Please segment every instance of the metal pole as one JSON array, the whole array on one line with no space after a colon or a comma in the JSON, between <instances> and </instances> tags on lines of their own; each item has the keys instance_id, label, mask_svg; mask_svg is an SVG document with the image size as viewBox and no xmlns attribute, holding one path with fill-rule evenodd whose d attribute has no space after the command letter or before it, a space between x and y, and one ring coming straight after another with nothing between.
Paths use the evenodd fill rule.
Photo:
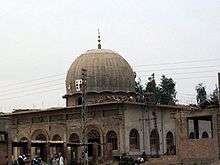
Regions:
<instances>
[{"instance_id":1,"label":"metal pole","mask_svg":"<svg viewBox=\"0 0 220 165\"><path fill-rule=\"evenodd\" d=\"M83 165L87 165L88 163L88 158L87 141L86 134L85 129L86 131L87 117L86 100L86 93L87 81L86 83L87 75L87 71L86 69L82 69L82 91L81 89L82 93L82 103L81 116L81 120L82 134L82 138L83 150L82 155L83 153Z\"/></svg>"}]
</instances>

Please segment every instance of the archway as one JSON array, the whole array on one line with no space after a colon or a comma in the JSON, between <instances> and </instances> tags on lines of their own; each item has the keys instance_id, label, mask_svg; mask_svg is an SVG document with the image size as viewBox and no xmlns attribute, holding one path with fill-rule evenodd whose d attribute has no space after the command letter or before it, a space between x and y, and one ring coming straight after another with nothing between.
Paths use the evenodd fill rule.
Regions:
<instances>
[{"instance_id":1,"label":"archway","mask_svg":"<svg viewBox=\"0 0 220 165\"><path fill-rule=\"evenodd\" d=\"M69 146L68 155L69 161L68 159L69 164L77 164L78 158L79 160L79 155L78 148L80 141L80 139L77 133L72 133L69 138Z\"/></svg>"},{"instance_id":2,"label":"archway","mask_svg":"<svg viewBox=\"0 0 220 165\"><path fill-rule=\"evenodd\" d=\"M26 137L22 137L19 142L20 146L19 144L20 148L20 155L26 155L27 157L28 153L28 138Z\"/></svg>"},{"instance_id":3,"label":"archway","mask_svg":"<svg viewBox=\"0 0 220 165\"><path fill-rule=\"evenodd\" d=\"M112 147L112 150L117 150L118 148L117 133L116 135L115 131L109 131L106 136L107 142L107 143L111 143Z\"/></svg>"},{"instance_id":4,"label":"archway","mask_svg":"<svg viewBox=\"0 0 220 165\"><path fill-rule=\"evenodd\" d=\"M166 143L167 151L167 155L175 155L175 151L174 138L173 133L169 131L166 136Z\"/></svg>"},{"instance_id":5,"label":"archway","mask_svg":"<svg viewBox=\"0 0 220 165\"><path fill-rule=\"evenodd\" d=\"M33 156L39 156L44 161L48 160L47 159L49 149L49 145L47 145L48 139L48 133L47 135L46 131L42 130L39 129L39 130L34 131L31 137L32 137L32 145L31 143L32 147L31 152Z\"/></svg>"},{"instance_id":6,"label":"archway","mask_svg":"<svg viewBox=\"0 0 220 165\"><path fill-rule=\"evenodd\" d=\"M55 154L57 154L61 152L63 155L64 147L63 149L63 144L61 136L57 134L56 134L52 137L52 141L50 143L50 152L51 156Z\"/></svg>"},{"instance_id":7,"label":"archway","mask_svg":"<svg viewBox=\"0 0 220 165\"><path fill-rule=\"evenodd\" d=\"M80 142L78 134L74 133L72 133L69 138L69 142L74 143L79 143Z\"/></svg>"},{"instance_id":8,"label":"archway","mask_svg":"<svg viewBox=\"0 0 220 165\"><path fill-rule=\"evenodd\" d=\"M61 141L62 139L60 135L57 134L53 136L52 141Z\"/></svg>"},{"instance_id":9,"label":"archway","mask_svg":"<svg viewBox=\"0 0 220 165\"><path fill-rule=\"evenodd\" d=\"M90 144L88 146L88 155L89 157L100 156L101 154L101 148L100 144L101 142L100 135L98 131L94 129L93 129L89 131L87 135L88 144L89 142ZM95 146L94 148L94 144L98 145L98 146L97 150Z\"/></svg>"},{"instance_id":10,"label":"archway","mask_svg":"<svg viewBox=\"0 0 220 165\"><path fill-rule=\"evenodd\" d=\"M44 134L40 134L36 136L35 140L42 141L46 141L47 139L45 135Z\"/></svg>"},{"instance_id":11,"label":"archway","mask_svg":"<svg viewBox=\"0 0 220 165\"><path fill-rule=\"evenodd\" d=\"M155 156L159 156L160 144L159 139L159 135L157 129L153 129L151 132L150 137L150 147L151 155Z\"/></svg>"},{"instance_id":12,"label":"archway","mask_svg":"<svg viewBox=\"0 0 220 165\"><path fill-rule=\"evenodd\" d=\"M130 150L139 149L140 148L139 139L139 134L137 130L136 129L132 129L130 132L129 136L129 140Z\"/></svg>"}]
</instances>

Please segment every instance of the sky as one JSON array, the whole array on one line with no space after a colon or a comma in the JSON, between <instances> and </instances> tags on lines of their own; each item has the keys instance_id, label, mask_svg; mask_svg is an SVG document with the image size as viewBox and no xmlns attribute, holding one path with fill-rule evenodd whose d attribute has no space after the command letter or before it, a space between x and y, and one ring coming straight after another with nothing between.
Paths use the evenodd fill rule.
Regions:
<instances>
[{"instance_id":1,"label":"sky","mask_svg":"<svg viewBox=\"0 0 220 165\"><path fill-rule=\"evenodd\" d=\"M143 84L147 81L147 77L155 72L156 79L159 84L162 73L167 76L173 78L176 83L177 97L180 103L184 104L195 103L195 86L200 83L205 84L208 94L214 89L217 83L217 73L220 72L220 0L207 1L203 0L141 0L77 0L18 0L20 1L10 0L6 1L0 0L0 94L0 111L5 112L10 112L14 109L23 108L44 108L61 106L65 106L65 101L62 97L65 93L65 78L67 70L76 57L87 50L97 48L97 29L100 29L103 48L114 50L124 57L130 64L134 70L141 79Z\"/></svg>"}]
</instances>

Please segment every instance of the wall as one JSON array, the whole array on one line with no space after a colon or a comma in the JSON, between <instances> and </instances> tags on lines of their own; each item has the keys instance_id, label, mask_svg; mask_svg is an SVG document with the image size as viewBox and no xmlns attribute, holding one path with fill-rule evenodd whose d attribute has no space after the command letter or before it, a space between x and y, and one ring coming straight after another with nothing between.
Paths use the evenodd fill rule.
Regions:
<instances>
[{"instance_id":1,"label":"wall","mask_svg":"<svg viewBox=\"0 0 220 165\"><path fill-rule=\"evenodd\" d=\"M169 108L165 109L156 107L145 107L140 105L133 106L128 106L125 112L125 137L126 147L125 151L132 155L141 154L144 150L147 155L151 155L150 148L150 134L153 129L155 129L155 122L153 118L153 112L155 112L156 116L156 120L157 126L160 142L160 147L159 154L165 154L166 152L166 135L170 130L173 134L174 138L174 144L175 142L175 120L171 118L171 117L170 113L174 110ZM129 144L129 134L131 130L133 128L137 129L139 133L140 137L140 150L130 151Z\"/></svg>"},{"instance_id":2,"label":"wall","mask_svg":"<svg viewBox=\"0 0 220 165\"><path fill-rule=\"evenodd\" d=\"M217 111L215 110L202 110L200 111L194 112L188 113L190 112L183 112L181 116L177 117L177 134L178 141L177 139L178 147L178 155L179 161L184 162L197 162L202 160L205 161L213 161L218 159L218 151L217 130ZM190 117L194 117L209 116L211 115L212 116L213 126L213 137L203 139L199 138L200 139L189 139L188 135L187 124L187 118ZM206 124L204 128L201 129L205 129Z\"/></svg>"}]
</instances>

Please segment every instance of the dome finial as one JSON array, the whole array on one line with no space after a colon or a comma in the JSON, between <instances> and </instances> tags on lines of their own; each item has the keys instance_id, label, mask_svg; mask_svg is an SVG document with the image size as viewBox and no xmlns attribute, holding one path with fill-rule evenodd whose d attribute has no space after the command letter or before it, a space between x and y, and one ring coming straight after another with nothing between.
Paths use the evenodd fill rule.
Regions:
<instances>
[{"instance_id":1,"label":"dome finial","mask_svg":"<svg viewBox=\"0 0 220 165\"><path fill-rule=\"evenodd\" d=\"M100 32L98 28L98 30L98 49L101 49L101 45Z\"/></svg>"}]
</instances>

